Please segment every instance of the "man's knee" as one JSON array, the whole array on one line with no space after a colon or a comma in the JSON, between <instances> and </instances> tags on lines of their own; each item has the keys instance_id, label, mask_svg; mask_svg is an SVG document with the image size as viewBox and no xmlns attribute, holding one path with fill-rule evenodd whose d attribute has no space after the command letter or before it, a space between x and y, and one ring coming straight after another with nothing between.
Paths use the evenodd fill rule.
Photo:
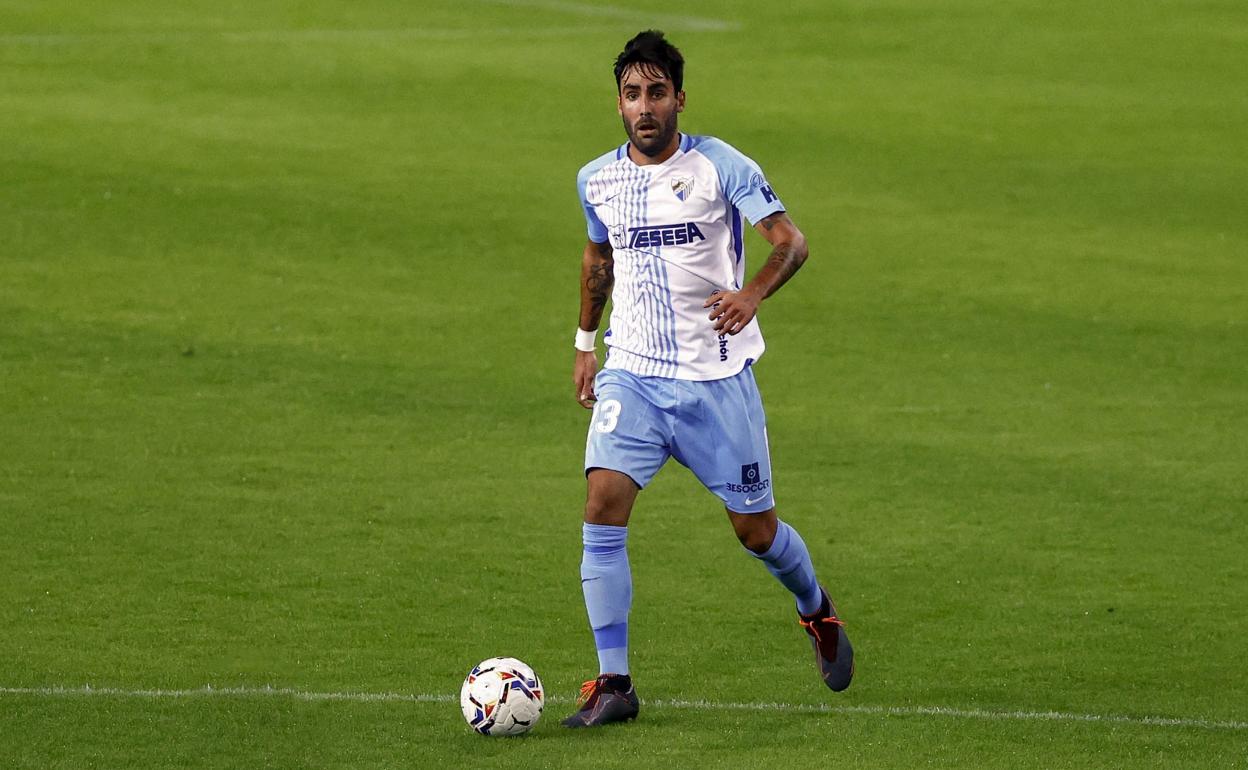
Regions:
<instances>
[{"instance_id":1,"label":"man's knee","mask_svg":"<svg viewBox=\"0 0 1248 770\"><path fill-rule=\"evenodd\" d=\"M620 505L618 501L610 498L591 496L586 501L584 519L586 523L603 525L626 526L629 515L629 509Z\"/></svg>"},{"instance_id":2,"label":"man's knee","mask_svg":"<svg viewBox=\"0 0 1248 770\"><path fill-rule=\"evenodd\" d=\"M627 475L619 472L605 469L592 469L588 475L587 496L584 519L586 523L603 525L626 526L639 489L634 481Z\"/></svg>"},{"instance_id":3,"label":"man's knee","mask_svg":"<svg viewBox=\"0 0 1248 770\"><path fill-rule=\"evenodd\" d=\"M775 512L773 508L772 510L754 514L739 514L729 511L729 516L738 539L745 548L757 554L762 554L770 548L774 540L778 526Z\"/></svg>"}]
</instances>

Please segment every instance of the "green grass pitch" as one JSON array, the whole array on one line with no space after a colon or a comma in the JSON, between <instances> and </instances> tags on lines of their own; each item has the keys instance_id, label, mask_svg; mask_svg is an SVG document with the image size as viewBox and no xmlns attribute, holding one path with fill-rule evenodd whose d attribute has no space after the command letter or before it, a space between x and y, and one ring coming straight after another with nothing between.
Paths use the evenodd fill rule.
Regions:
<instances>
[{"instance_id":1,"label":"green grass pitch","mask_svg":"<svg viewBox=\"0 0 1248 770\"><path fill-rule=\"evenodd\" d=\"M160 3L153 1L0 3L0 767L145 767L1243 767L1248 758L1248 101L1248 12L1231 0L1098 3L1028 0L628 3L528 0ZM583 228L573 181L580 164L622 140L609 64L628 36L651 25L665 29L688 57L686 131L720 135L759 161L811 243L811 261L760 313L770 350L757 369L769 415L780 513L803 533L860 650L854 687L834 697L819 682L784 591L736 544L720 507L675 464L641 496L631 532L633 669L645 704L638 724L586 733L557 727L581 681L597 670L577 580L585 413L572 401L571 362ZM474 662L506 653L533 664L552 695L545 720L525 739L488 741L468 732L453 697ZM749 236L755 267L765 244Z\"/></svg>"}]
</instances>

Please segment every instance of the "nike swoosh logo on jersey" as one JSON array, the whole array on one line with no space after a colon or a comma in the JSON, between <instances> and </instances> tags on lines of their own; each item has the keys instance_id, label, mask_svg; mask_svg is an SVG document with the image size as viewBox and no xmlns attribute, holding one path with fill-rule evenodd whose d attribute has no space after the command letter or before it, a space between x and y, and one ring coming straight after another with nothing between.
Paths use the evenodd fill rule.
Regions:
<instances>
[{"instance_id":1,"label":"nike swoosh logo on jersey","mask_svg":"<svg viewBox=\"0 0 1248 770\"><path fill-rule=\"evenodd\" d=\"M745 505L752 505L761 501L765 499L767 495L763 495L755 499L752 499L748 497L745 500Z\"/></svg>"}]
</instances>

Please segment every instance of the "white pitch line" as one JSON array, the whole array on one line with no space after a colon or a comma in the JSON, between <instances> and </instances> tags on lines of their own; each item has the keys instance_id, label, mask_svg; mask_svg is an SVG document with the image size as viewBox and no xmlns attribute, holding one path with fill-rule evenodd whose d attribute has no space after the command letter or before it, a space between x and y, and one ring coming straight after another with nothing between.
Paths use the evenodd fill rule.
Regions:
<instances>
[{"instance_id":1,"label":"white pitch line","mask_svg":"<svg viewBox=\"0 0 1248 770\"><path fill-rule=\"evenodd\" d=\"M1002 711L926 706L837 706L822 704L796 704L777 702L718 702L702 700L649 699L643 702L648 706L689 710L765 711L786 711L798 713L863 714L889 716L934 716L969 719L1027 721L1061 721L1240 731L1248 729L1248 722L1199 718L1089 714L1049 711ZM457 699L452 694L439 694L382 692L376 693L354 691L336 692L320 692L271 687L207 687L192 689L128 689L85 686L79 687L0 687L0 695L25 695L43 697L107 697L153 699L188 699L210 697L258 698L265 697L280 697L308 701L451 703ZM575 699L552 695L547 701L558 704L571 704Z\"/></svg>"},{"instance_id":2,"label":"white pitch line","mask_svg":"<svg viewBox=\"0 0 1248 770\"><path fill-rule=\"evenodd\" d=\"M0 695L29 695L45 697L80 697L84 696L153 699L191 699L207 697L235 697L239 698L284 697L307 701L396 702L452 702L455 696L447 694L410 694L386 692L376 693L354 691L348 692L319 692L267 686L263 687L215 687L209 686L193 689L127 689L86 685L81 687L54 687L36 688L0 687Z\"/></svg>"},{"instance_id":3,"label":"white pitch line","mask_svg":"<svg viewBox=\"0 0 1248 770\"><path fill-rule=\"evenodd\" d=\"M488 37L499 37L516 39L573 37L591 32L608 32L610 28L560 27L491 27L457 28L421 27L377 29L366 28L346 29L320 28L294 29L146 31L130 30L72 33L32 33L0 34L0 45L53 46L96 43L118 45L161 44L165 45L215 43L244 44L275 43L332 43L375 42L389 39L400 40L473 41Z\"/></svg>"},{"instance_id":4,"label":"white pitch line","mask_svg":"<svg viewBox=\"0 0 1248 770\"><path fill-rule=\"evenodd\" d=\"M890 707L886 706L834 706L823 704L798 704L758 702L750 703L728 703L704 701L674 701L645 701L649 704L679 708L760 711L793 711L805 713L875 714L893 716L942 716L958 718L1000 720L1097 722L1151 726L1186 727L1220 730L1248 730L1248 722L1194 718L1086 714L1050 711L1000 711L927 706Z\"/></svg>"},{"instance_id":5,"label":"white pitch line","mask_svg":"<svg viewBox=\"0 0 1248 770\"><path fill-rule=\"evenodd\" d=\"M469 26L465 27L418 27L338 29L172 30L155 31L125 30L71 33L65 32L0 34L0 45L63 45L98 42L118 44L168 44L206 42L221 42L241 44L285 42L299 43L344 42L387 39L476 40L485 37L529 38L568 37L594 32L614 32L614 27L589 28L581 26L489 27ZM482 3L508 7L528 8L594 19L666 27L670 31L732 31L740 28L740 23L713 18L683 15L652 15L621 6L593 5L562 0L477 0Z\"/></svg>"},{"instance_id":6,"label":"white pitch line","mask_svg":"<svg viewBox=\"0 0 1248 770\"><path fill-rule=\"evenodd\" d=\"M566 0L479 0L484 3L504 6L533 8L543 10L568 13L587 17L610 18L624 20L653 27L666 27L670 30L714 31L729 31L739 29L740 23L705 17L667 14L654 14L622 6L573 2Z\"/></svg>"}]
</instances>

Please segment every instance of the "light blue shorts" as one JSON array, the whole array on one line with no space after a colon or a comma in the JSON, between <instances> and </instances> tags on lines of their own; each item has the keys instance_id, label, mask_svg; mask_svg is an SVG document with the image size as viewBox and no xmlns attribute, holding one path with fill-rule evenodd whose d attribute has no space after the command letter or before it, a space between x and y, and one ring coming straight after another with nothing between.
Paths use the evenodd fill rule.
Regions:
<instances>
[{"instance_id":1,"label":"light blue shorts","mask_svg":"<svg viewBox=\"0 0 1248 770\"><path fill-rule=\"evenodd\" d=\"M670 456L692 471L705 487L720 498L731 512L758 513L774 508L771 472L764 412L752 369L748 368L729 378L706 381L693 381L637 375L621 369L603 369L596 375L594 389L597 398L588 432L584 470L603 468L627 474L642 488L648 484Z\"/></svg>"}]
</instances>

